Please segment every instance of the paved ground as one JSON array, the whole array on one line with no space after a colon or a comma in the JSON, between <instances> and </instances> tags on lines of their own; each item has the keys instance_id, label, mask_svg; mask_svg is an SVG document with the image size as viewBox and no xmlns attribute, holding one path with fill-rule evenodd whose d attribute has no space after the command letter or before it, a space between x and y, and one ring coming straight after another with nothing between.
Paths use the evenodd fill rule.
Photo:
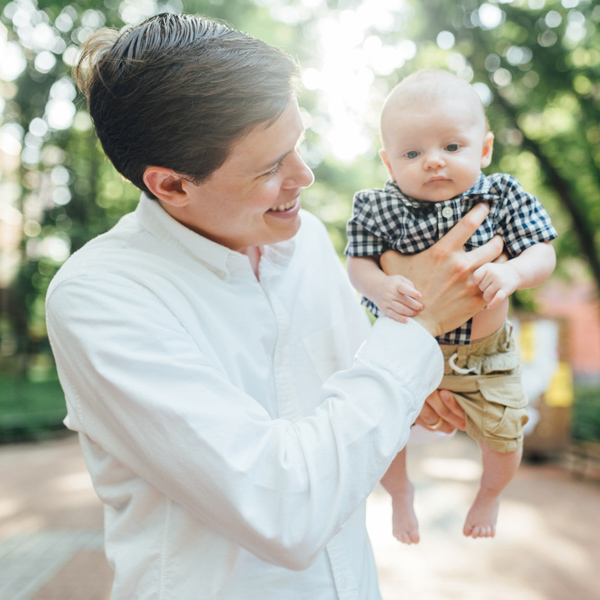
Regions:
<instances>
[{"instance_id":1,"label":"paved ground","mask_svg":"<svg viewBox=\"0 0 600 600\"><path fill-rule=\"evenodd\" d=\"M377 489L369 499L368 523L381 576L382 595L388 600L600 600L600 481L579 481L557 466L523 466L505 494L499 521L499 532L495 540L468 540L461 535L462 523L476 489L479 466L473 442L459 434L452 441L415 447L410 451L410 467L417 490L417 510L421 526L422 542L417 546L405 547L391 537L390 506L384 491ZM34 445L0 446L0 600L109 600L111 573L102 553L102 517L100 505L93 493L75 436Z\"/></svg>"},{"instance_id":2,"label":"paved ground","mask_svg":"<svg viewBox=\"0 0 600 600\"><path fill-rule=\"evenodd\" d=\"M409 450L409 464L416 487L416 508L421 530L421 542L415 546L403 546L390 535L390 506L384 491L377 489L369 499L368 522L380 573L382 596L389 600L600 600L600 480L577 480L569 472L554 465L523 465L505 492L500 511L497 536L493 539L467 539L461 533L464 519L476 491L480 470L476 445L461 433L450 441L425 445Z\"/></svg>"}]
</instances>

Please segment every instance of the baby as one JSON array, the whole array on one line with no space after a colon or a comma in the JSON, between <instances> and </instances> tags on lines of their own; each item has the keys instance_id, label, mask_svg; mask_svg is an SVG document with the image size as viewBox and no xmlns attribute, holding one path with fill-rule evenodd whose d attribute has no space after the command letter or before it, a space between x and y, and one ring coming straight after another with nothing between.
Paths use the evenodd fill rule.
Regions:
<instances>
[{"instance_id":1,"label":"baby","mask_svg":"<svg viewBox=\"0 0 600 600\"><path fill-rule=\"evenodd\" d=\"M451 390L466 414L466 431L480 445L483 470L479 489L462 531L473 538L494 536L501 492L512 479L520 462L527 401L520 382L519 354L508 319L509 297L516 290L538 286L550 276L555 266L555 253L549 242L557 235L544 208L536 198L524 190L516 179L507 174L482 175L481 170L491 163L494 136L489 130L482 103L471 85L446 71L425 70L409 76L393 89L383 105L381 119L382 159L391 177L384 189L362 190L355 195L352 219L348 222L348 270L352 283L364 297L363 302L376 317L382 314L403 322L423 308L417 288L403 275L387 275L379 268L379 256L389 249L412 255L431 246L446 233L478 202L490 203L489 215L464 248L468 250L483 244L496 235L502 236L508 260L485 264L473 274L488 306L471 320L455 330L438 338L444 357L444 377L439 388ZM394 536L407 544L419 542L418 525L413 506L413 487L407 478L405 449L398 454L381 482L392 496ZM441 419L429 428L436 429L442 425Z\"/></svg>"}]
</instances>

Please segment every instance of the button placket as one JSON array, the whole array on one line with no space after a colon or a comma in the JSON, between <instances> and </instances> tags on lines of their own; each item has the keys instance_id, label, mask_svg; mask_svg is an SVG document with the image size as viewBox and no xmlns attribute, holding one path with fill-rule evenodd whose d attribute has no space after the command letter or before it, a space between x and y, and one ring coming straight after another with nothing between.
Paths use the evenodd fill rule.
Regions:
<instances>
[{"instance_id":1,"label":"button placket","mask_svg":"<svg viewBox=\"0 0 600 600\"><path fill-rule=\"evenodd\" d=\"M441 213L444 218L448 219L452 217L453 215L453 210L450 206L446 206L442 209Z\"/></svg>"},{"instance_id":2,"label":"button placket","mask_svg":"<svg viewBox=\"0 0 600 600\"><path fill-rule=\"evenodd\" d=\"M289 316L283 304L272 291L271 279L263 274L261 285L264 293L271 307L277 326L277 337L274 350L273 361L277 408L279 417L294 422L303 417L297 403L294 389L289 351Z\"/></svg>"},{"instance_id":3,"label":"button placket","mask_svg":"<svg viewBox=\"0 0 600 600\"><path fill-rule=\"evenodd\" d=\"M339 538L335 537L327 544L326 549L334 577L338 600L358 600L359 586L349 566L347 552Z\"/></svg>"}]
</instances>

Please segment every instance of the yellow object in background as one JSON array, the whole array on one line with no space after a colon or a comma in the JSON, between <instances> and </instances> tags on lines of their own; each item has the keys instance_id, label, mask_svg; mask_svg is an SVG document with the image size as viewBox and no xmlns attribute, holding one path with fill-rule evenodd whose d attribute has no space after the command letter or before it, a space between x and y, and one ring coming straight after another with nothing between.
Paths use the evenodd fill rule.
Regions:
<instances>
[{"instance_id":1,"label":"yellow object in background","mask_svg":"<svg viewBox=\"0 0 600 600\"><path fill-rule=\"evenodd\" d=\"M535 345L534 322L530 321L525 321L520 324L520 337L521 361L524 363L531 363L535 356Z\"/></svg>"},{"instance_id":2,"label":"yellow object in background","mask_svg":"<svg viewBox=\"0 0 600 600\"><path fill-rule=\"evenodd\" d=\"M549 406L556 407L568 407L572 405L574 401L573 380L571 368L566 362L559 362L556 370L551 380L548 388L544 396L545 403Z\"/></svg>"}]
</instances>

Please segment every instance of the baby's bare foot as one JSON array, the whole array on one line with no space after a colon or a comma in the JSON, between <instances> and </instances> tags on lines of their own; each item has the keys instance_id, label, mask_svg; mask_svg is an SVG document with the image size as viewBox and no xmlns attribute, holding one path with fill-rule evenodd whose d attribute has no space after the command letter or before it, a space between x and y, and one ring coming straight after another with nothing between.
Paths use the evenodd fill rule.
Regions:
<instances>
[{"instance_id":1,"label":"baby's bare foot","mask_svg":"<svg viewBox=\"0 0 600 600\"><path fill-rule=\"evenodd\" d=\"M393 521L393 535L401 542L407 544L417 544L420 540L418 529L418 522L413 508L414 492L414 488L411 484L406 490L396 492L392 495Z\"/></svg>"},{"instance_id":2,"label":"baby's bare foot","mask_svg":"<svg viewBox=\"0 0 600 600\"><path fill-rule=\"evenodd\" d=\"M463 530L464 535L474 538L487 537L494 537L500 498L498 495L491 495L480 490L467 516Z\"/></svg>"}]
</instances>

